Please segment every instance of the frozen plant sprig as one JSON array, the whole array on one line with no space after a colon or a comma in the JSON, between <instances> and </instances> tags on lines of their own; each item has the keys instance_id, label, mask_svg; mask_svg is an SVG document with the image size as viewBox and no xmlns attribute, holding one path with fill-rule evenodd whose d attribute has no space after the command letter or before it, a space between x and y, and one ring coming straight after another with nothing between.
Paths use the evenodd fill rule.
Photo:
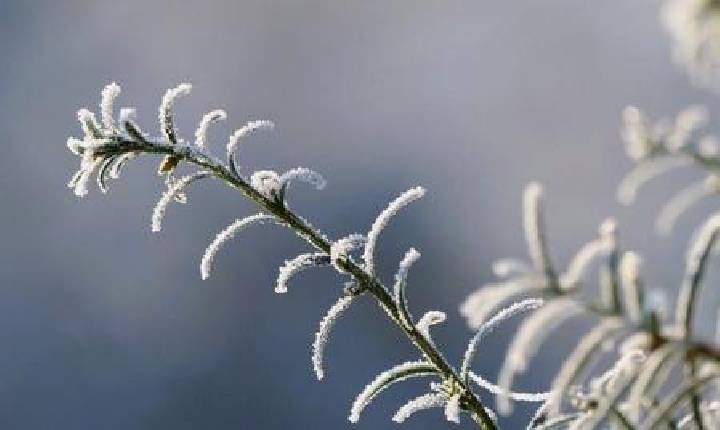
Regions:
<instances>
[{"instance_id":1,"label":"frozen plant sprig","mask_svg":"<svg viewBox=\"0 0 720 430\"><path fill-rule=\"evenodd\" d=\"M99 124L90 110L82 109L78 114L84 133L83 139L69 138L68 148L81 158L81 167L70 184L79 196L87 195L89 178L96 172L103 185L107 177L119 177L119 165L139 155L159 155L164 157L158 172L167 175L167 189L153 211L152 230L159 231L167 206L191 183L210 177L218 179L257 205L261 212L237 220L221 231L206 249L201 262L201 275L204 280L210 276L213 261L222 247L242 230L254 224L271 222L291 229L315 250L289 261L281 268L276 287L276 292L285 292L290 278L305 267L328 264L350 280L341 297L322 320L313 347L313 366L319 380L324 377L323 357L331 329L353 300L364 295L373 296L422 355L422 367L438 379L436 394L441 398L447 420L459 421L462 412L466 412L480 428L491 430L497 428L491 411L482 404L478 395L447 361L429 335L429 326L444 321L444 314L436 311L429 312L415 324L412 320L404 296L400 305L395 294L386 287L373 270L374 249L380 234L400 209L423 195L425 190L419 187L412 188L390 203L373 224L367 237L357 234L332 241L292 210L288 201L288 183L302 180L321 190L326 183L322 175L301 166L280 174L270 170L258 170L246 176L238 172L235 159L236 147L248 134L275 127L271 121L253 121L232 133L226 146L226 162L216 158L209 150L207 131L209 125L228 116L222 111L213 111L203 117L196 131L194 144L190 145L180 138L175 126L173 108L178 97L189 93L191 84L182 84L167 91L161 102L158 118L162 135L159 140L149 138L125 111L117 122L110 120L114 100L120 92L120 87L113 83L103 91L102 112L103 123ZM420 253L410 253L402 262L396 280L406 284L410 267ZM359 398L369 400L396 378L382 378L374 383L371 396L367 391ZM184 166L200 169L179 179L174 179L173 173ZM350 253L362 248L364 264L355 262ZM355 406L350 420L356 421L360 414ZM394 418L407 417L402 413Z\"/></svg>"},{"instance_id":2,"label":"frozen plant sprig","mask_svg":"<svg viewBox=\"0 0 720 430\"><path fill-rule=\"evenodd\" d=\"M712 419L720 393L706 388L719 378L720 351L714 345L695 339L691 328L694 308L720 224L712 217L695 239L688 254L685 279L673 322L658 307L642 281L639 256L620 248L614 220L603 221L596 237L583 246L562 272L552 263L542 208L542 187L532 183L525 192L523 222L530 263L509 259L498 260L493 268L499 281L473 294L460 308L470 325L480 330L470 341L458 373L430 335L430 327L446 320L443 311L428 311L416 322L409 309L406 292L411 268L421 255L411 247L402 260L390 290L374 272L375 249L380 235L402 208L424 196L424 188L414 187L394 199L380 214L366 235L354 234L332 241L290 208L287 185L292 181L306 182L320 190L326 185L323 177L310 169L295 168L283 173L261 169L246 175L239 173L235 161L236 145L251 132L272 128L270 122L252 122L231 135L225 162L217 158L209 151L206 128L224 114L211 113L202 118L192 146L180 138L174 124L173 109L176 98L189 92L188 83L167 91L160 108L161 139L152 139L135 124L133 110L123 109L115 121L113 105L121 89L113 83L102 92L100 123L88 109L78 111L84 138L68 138L68 149L81 159L80 168L68 185L81 197L88 193L91 177L96 174L100 188L106 192L108 179L118 179L121 166L140 155L163 155L161 169L168 187L152 214L153 230L159 230L166 208L192 182L213 176L256 204L260 213L238 219L219 233L206 250L201 263L201 277L208 278L216 255L242 229L258 223L273 223L289 228L313 248L282 265L275 290L285 293L289 279L308 266L331 266L347 280L342 295L322 320L313 345L312 363L318 379L324 378L324 354L332 328L354 300L371 295L422 355L382 373L367 386L352 405L349 420L357 422L363 409L383 390L398 382L416 376L431 377L430 391L401 407L392 419L401 423L417 411L441 407L447 421L458 423L467 413L480 428L496 429L495 413L482 403L475 387L497 395L500 412L510 411L510 400L543 402L527 428L602 428L610 423L620 428L653 428L665 421L690 423L701 429L704 422ZM683 165L693 163L709 170L711 185L720 168L715 140L706 135L695 144L690 141L703 119L703 111L695 108L680 114L673 125L654 127L636 110L627 111L624 133L630 155L642 165L655 160L681 160ZM549 393L527 393L512 391L513 376L528 369L536 350L553 339L552 330L571 317L590 318L594 324L562 366ZM523 311L528 313L515 334L496 385L470 369L481 339L502 321ZM176 179L173 172L190 166L199 170ZM589 276L593 274L601 276L594 295ZM650 177L646 169L632 178L643 183ZM682 386L671 385L673 375L684 377ZM501 307L524 296L532 296L497 312ZM634 194L639 183L624 184ZM352 255L362 252L362 263ZM599 367L610 358L613 364Z\"/></svg>"},{"instance_id":3,"label":"frozen plant sprig","mask_svg":"<svg viewBox=\"0 0 720 430\"><path fill-rule=\"evenodd\" d=\"M532 265L513 259L498 260L492 267L500 280L473 293L460 308L472 328L480 327L479 336L505 314L522 306L518 302L490 318L494 310L506 302L524 296L542 298L545 304L529 310L514 336L495 385L469 372L471 377L496 395L500 413L510 412L510 400L520 400L512 389L515 375L529 368L530 361L540 347L552 342L552 330L572 317L592 320L595 324L581 339L574 350L562 364L544 404L532 419L529 429L556 428L587 429L616 428L627 429L644 428L650 423L658 424L653 411L666 395L679 395L673 406L672 414L692 414L692 424L697 426L705 412L704 405L716 400L719 393L703 393L689 385L682 393L673 394L677 388L670 383L678 375L690 380L700 373L691 370L701 366L720 367L720 353L716 346L694 338L690 330L703 276L709 265L709 252L720 229L716 216L711 217L696 236L688 251L685 279L678 304L676 321L667 320L668 315L658 309L651 293L646 292L640 268L640 257L632 251L623 252L619 244L616 223L611 218L602 223L597 238L584 245L571 261L566 271L560 272L545 263L550 261L543 225L539 216L541 207L539 185L531 184L525 194L523 214L526 238ZM586 291L594 284L589 282L591 273L599 275L594 293ZM616 345L619 352L610 366L599 367L613 358ZM472 341L467 350L472 351Z\"/></svg>"}]
</instances>

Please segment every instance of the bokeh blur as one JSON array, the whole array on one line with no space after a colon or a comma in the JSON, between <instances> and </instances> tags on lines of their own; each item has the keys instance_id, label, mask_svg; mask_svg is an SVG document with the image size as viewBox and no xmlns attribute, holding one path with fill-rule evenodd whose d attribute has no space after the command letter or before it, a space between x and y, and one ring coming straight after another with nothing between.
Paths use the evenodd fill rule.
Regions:
<instances>
[{"instance_id":1,"label":"bokeh blur","mask_svg":"<svg viewBox=\"0 0 720 430\"><path fill-rule=\"evenodd\" d=\"M258 0L229 1L0 1L0 191L0 426L10 429L350 429L347 417L352 399L372 377L389 366L417 355L371 300L362 300L339 322L328 347L326 381L316 382L309 363L310 347L318 320L339 294L343 280L328 271L310 271L296 278L285 297L272 293L278 264L305 249L295 236L272 226L249 229L223 250L210 280L201 282L197 265L206 245L223 226L253 208L211 180L189 191L189 205L169 208L162 234L150 234L150 212L163 187L150 160L132 162L107 196L94 189L80 201L64 186L79 163L64 146L67 136L81 136L74 112L84 105L96 110L101 87L114 79L124 87L119 104L137 107L141 126L154 131L157 105L165 89L182 81L194 82L194 92L177 105L177 125L188 138L202 112L224 106L230 120L212 129L210 146L220 152L229 133L248 119L273 119L278 130L253 137L241 150L244 169L308 166L326 174L330 185L320 193L301 186L293 188L293 206L332 237L367 229L380 209L398 193L419 183L430 189L427 198L402 213L381 238L379 271L388 280L407 247L416 246L424 255L410 275L409 297L415 314L432 308L448 312L449 321L434 331L447 356L458 362L470 333L456 310L463 297L492 278L490 267L496 257L525 255L520 225L521 190L530 179L546 186L548 230L555 259L564 263L610 214L618 218L623 247L643 253L648 283L673 295L682 273L684 249L695 226L718 204L710 200L684 218L671 238L657 238L651 225L656 212L672 191L699 175L679 172L649 186L631 209L615 202L615 187L629 165L618 135L622 107L632 103L655 115L671 115L690 103L708 104L713 119L720 118L718 95L694 87L673 63L655 0L584 2L569 0L380 1ZM544 350L520 385L529 392L546 387L562 356L585 325L581 320L559 333L554 348ZM426 389L426 382L412 382L385 392L364 414L358 429L398 429L389 419L398 406ZM491 380L497 374L513 323L488 338L474 368ZM435 429L445 425L441 412L431 410L410 419L405 429ZM712 332L718 289L707 287L703 302L706 334ZM522 406L514 417L500 419L509 429L521 428L532 408Z\"/></svg>"}]
</instances>

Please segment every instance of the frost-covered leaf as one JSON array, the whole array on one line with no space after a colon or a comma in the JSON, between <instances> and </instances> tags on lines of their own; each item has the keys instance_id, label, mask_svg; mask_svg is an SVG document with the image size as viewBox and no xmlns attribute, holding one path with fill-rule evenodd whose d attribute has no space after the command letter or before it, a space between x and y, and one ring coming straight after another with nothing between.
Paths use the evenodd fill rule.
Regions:
<instances>
[{"instance_id":1,"label":"frost-covered leaf","mask_svg":"<svg viewBox=\"0 0 720 430\"><path fill-rule=\"evenodd\" d=\"M354 423L358 422L362 412L372 401L376 396L389 387L394 384L413 377L432 376L437 374L437 370L434 365L425 361L412 361L397 365L386 371L380 374L364 388L362 392L357 396L351 408L349 420Z\"/></svg>"},{"instance_id":2,"label":"frost-covered leaf","mask_svg":"<svg viewBox=\"0 0 720 430\"><path fill-rule=\"evenodd\" d=\"M423 196L426 192L424 188L420 187L415 187L406 191L390 203L378 216L372 225L370 230L367 235L367 241L363 255L363 259L365 263L365 269L369 274L374 274L374 263L373 261L375 248L381 232L387 225L392 217L393 217L403 208Z\"/></svg>"},{"instance_id":3,"label":"frost-covered leaf","mask_svg":"<svg viewBox=\"0 0 720 430\"><path fill-rule=\"evenodd\" d=\"M329 339L330 333L334 325L342 314L349 306L353 299L353 295L345 295L340 298L328 311L320 322L318 331L315 335L315 339L312 348L312 361L314 370L318 380L324 379L324 370L323 365L325 348Z\"/></svg>"},{"instance_id":4,"label":"frost-covered leaf","mask_svg":"<svg viewBox=\"0 0 720 430\"><path fill-rule=\"evenodd\" d=\"M210 275L213 261L220 248L228 241L235 237L235 235L247 227L253 224L262 224L268 222L277 222L274 216L260 213L237 220L221 231L206 249L201 261L200 267L202 279L207 279Z\"/></svg>"}]
</instances>

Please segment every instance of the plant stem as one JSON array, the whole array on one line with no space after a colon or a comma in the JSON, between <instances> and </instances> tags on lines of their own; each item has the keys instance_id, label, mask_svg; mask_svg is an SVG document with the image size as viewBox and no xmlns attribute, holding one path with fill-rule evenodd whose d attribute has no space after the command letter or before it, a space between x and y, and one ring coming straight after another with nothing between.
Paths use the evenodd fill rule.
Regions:
<instances>
[{"instance_id":1,"label":"plant stem","mask_svg":"<svg viewBox=\"0 0 720 430\"><path fill-rule=\"evenodd\" d=\"M94 155L113 155L129 152L174 155L187 162L208 170L214 176L233 188L265 210L272 214L279 220L297 233L318 250L328 254L332 244L314 228L288 208L283 202L269 199L258 192L244 179L220 161L196 149L186 146L174 145L162 142L152 142L143 140L115 140L95 148ZM392 297L378 278L368 273L358 264L349 259L339 263L343 269L350 273L358 283L361 291L368 291L413 344L437 369L444 379L452 381L463 389L462 403L470 412L481 429L494 430L498 428L479 399L471 389L468 383L460 378L456 371L446 360L438 349L413 325L402 323L398 309Z\"/></svg>"}]
</instances>

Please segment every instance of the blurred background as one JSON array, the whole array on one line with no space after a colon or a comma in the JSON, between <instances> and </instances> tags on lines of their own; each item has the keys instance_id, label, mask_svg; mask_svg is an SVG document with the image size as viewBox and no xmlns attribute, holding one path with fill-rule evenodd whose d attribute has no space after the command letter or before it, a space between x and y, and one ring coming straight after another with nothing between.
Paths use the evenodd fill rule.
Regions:
<instances>
[{"instance_id":1,"label":"blurred background","mask_svg":"<svg viewBox=\"0 0 720 430\"><path fill-rule=\"evenodd\" d=\"M424 256L410 274L409 298L416 314L432 308L448 312L449 321L433 332L449 358L458 363L470 333L456 310L466 295L492 278L490 267L495 257L525 256L520 213L522 187L537 179L546 186L548 227L554 258L562 265L610 214L618 218L623 246L645 255L647 283L673 293L679 283L688 236L717 202L708 202L685 217L671 238L657 238L652 227L656 210L677 189L699 174L676 173L647 187L633 208L616 205L614 188L629 165L618 135L622 107L634 103L654 115L671 115L689 103L705 103L719 119L717 95L695 88L673 63L655 0L580 2L571 0L455 1L5 1L0 2L0 140L2 144L0 192L0 425L14 429L334 429L351 427L346 418L353 398L372 377L389 366L417 355L371 300L361 300L339 321L327 350L327 380L317 383L310 367L310 345L319 320L339 294L343 280L329 271L309 271L295 279L285 297L272 293L278 265L305 249L295 236L272 226L250 229L225 248L216 261L214 277L201 283L198 264L205 247L218 231L239 216L252 213L251 206L210 180L190 189L188 206L170 206L162 234L150 234L150 212L163 187L152 160L132 162L107 196L94 189L80 201L64 186L79 163L65 148L66 137L82 135L74 113L82 105L96 110L101 87L114 79L124 87L118 104L137 107L140 124L155 131L156 108L165 89L182 81L194 82L194 93L177 105L177 125L188 139L203 112L224 106L230 119L211 130L211 147L220 152L230 132L248 119L273 119L278 130L253 137L242 149L241 163L247 169L308 166L326 174L330 185L320 193L298 185L291 194L294 207L332 237L365 230L388 201L412 185L423 184L430 194L394 220L379 245L381 275L389 280L406 248L416 246ZM520 379L522 390L542 391L586 322L575 321L534 362L533 375ZM366 411L357 429L398 429L389 419L397 406L427 389L426 382L412 382L388 390ZM478 372L494 380L513 327L511 323L487 340L475 364ZM445 425L440 410L414 416L404 428L435 429ZM706 331L711 332L718 289L705 288ZM521 407L514 417L500 420L508 428L521 428L532 408Z\"/></svg>"}]
</instances>

